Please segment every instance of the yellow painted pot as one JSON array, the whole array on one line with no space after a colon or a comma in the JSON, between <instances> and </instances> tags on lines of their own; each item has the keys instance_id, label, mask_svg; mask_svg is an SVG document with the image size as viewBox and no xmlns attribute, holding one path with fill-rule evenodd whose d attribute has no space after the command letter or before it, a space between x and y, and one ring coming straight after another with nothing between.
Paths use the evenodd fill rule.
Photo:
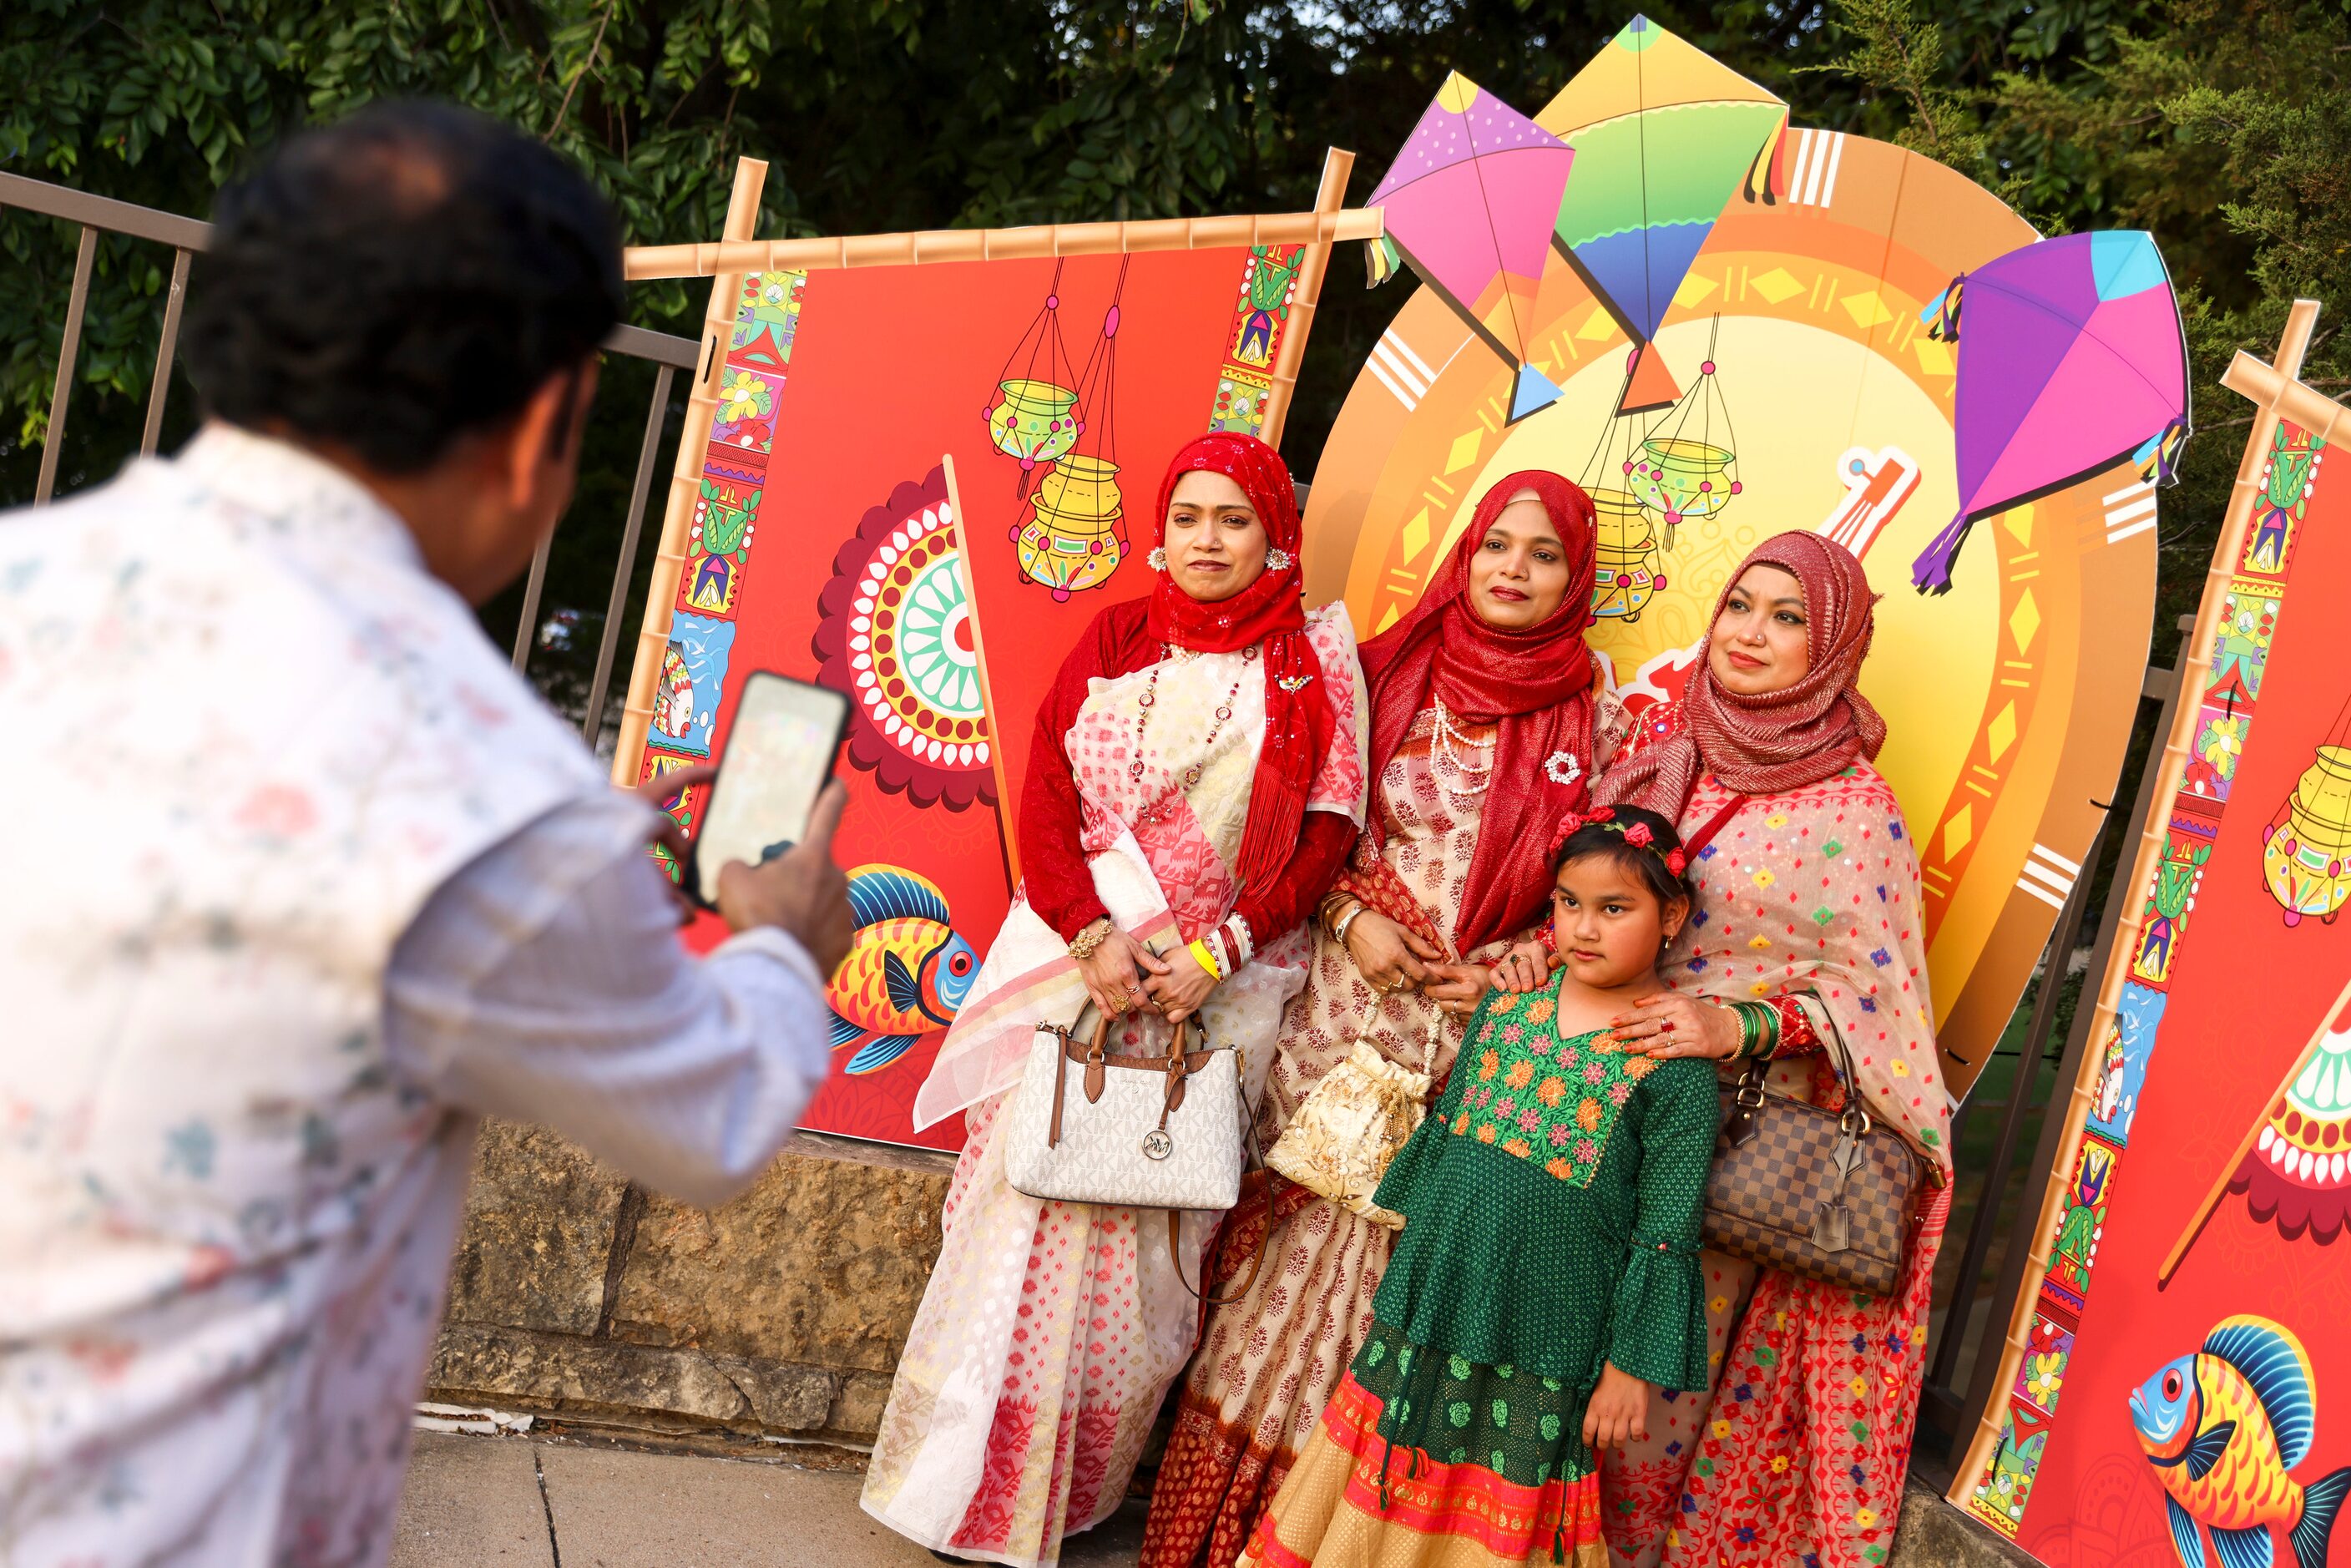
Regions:
<instances>
[{"instance_id":1,"label":"yellow painted pot","mask_svg":"<svg viewBox=\"0 0 2351 1568\"><path fill-rule=\"evenodd\" d=\"M1077 392L1048 382L1016 379L998 383L1002 398L986 414L993 444L1000 451L1019 460L1024 470L1058 459L1073 447L1082 426L1075 413Z\"/></svg>"},{"instance_id":2,"label":"yellow painted pot","mask_svg":"<svg viewBox=\"0 0 2351 1568\"><path fill-rule=\"evenodd\" d=\"M1736 458L1729 450L1697 441L1680 438L1654 438L1645 441L1626 479L1633 495L1655 520L1671 528L1683 522L1708 518L1721 511L1741 489L1730 468Z\"/></svg>"},{"instance_id":3,"label":"yellow painted pot","mask_svg":"<svg viewBox=\"0 0 2351 1568\"><path fill-rule=\"evenodd\" d=\"M1123 497L1116 478L1118 465L1093 455L1063 457L1036 487L1033 514L1018 533L1018 556L1026 578L1049 589L1057 601L1100 584L1114 571L1123 557Z\"/></svg>"},{"instance_id":4,"label":"yellow painted pot","mask_svg":"<svg viewBox=\"0 0 2351 1568\"><path fill-rule=\"evenodd\" d=\"M2330 925L2351 896L2351 748L2322 745L2312 766L2303 773L2286 804L2283 822L2274 822L2264 831L2263 877L2289 927L2314 915Z\"/></svg>"},{"instance_id":5,"label":"yellow painted pot","mask_svg":"<svg viewBox=\"0 0 2351 1568\"><path fill-rule=\"evenodd\" d=\"M1621 490L1604 489L1591 492L1597 517L1596 568L1593 601L1594 616L1635 622L1643 607L1668 580L1656 571L1658 558L1653 528L1636 496Z\"/></svg>"}]
</instances>

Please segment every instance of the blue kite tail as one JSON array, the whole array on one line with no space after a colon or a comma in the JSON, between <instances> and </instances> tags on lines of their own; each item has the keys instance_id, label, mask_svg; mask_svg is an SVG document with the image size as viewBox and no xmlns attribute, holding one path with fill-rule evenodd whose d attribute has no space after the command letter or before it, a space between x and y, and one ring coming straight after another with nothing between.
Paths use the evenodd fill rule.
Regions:
<instances>
[{"instance_id":1,"label":"blue kite tail","mask_svg":"<svg viewBox=\"0 0 2351 1568\"><path fill-rule=\"evenodd\" d=\"M1952 584L1952 571L1974 519L1963 512L1937 536L1914 561L1913 575L1914 587L1922 594L1938 595L1948 593Z\"/></svg>"},{"instance_id":2,"label":"blue kite tail","mask_svg":"<svg viewBox=\"0 0 2351 1568\"><path fill-rule=\"evenodd\" d=\"M2324 1568L2327 1560L2330 1536L2347 1493L2351 1491L2351 1467L2342 1467L2305 1488L2302 1516L2289 1532L2298 1568Z\"/></svg>"}]
</instances>

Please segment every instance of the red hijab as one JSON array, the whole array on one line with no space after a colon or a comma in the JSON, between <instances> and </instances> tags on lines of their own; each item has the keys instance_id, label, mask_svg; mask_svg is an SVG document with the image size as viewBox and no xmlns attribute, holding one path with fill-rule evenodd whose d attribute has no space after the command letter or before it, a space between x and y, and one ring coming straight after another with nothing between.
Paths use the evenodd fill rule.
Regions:
<instances>
[{"instance_id":1,"label":"red hijab","mask_svg":"<svg viewBox=\"0 0 2351 1568\"><path fill-rule=\"evenodd\" d=\"M1193 599L1160 570L1144 613L1121 617L1115 674L1143 669L1161 660L1167 645L1198 653L1229 653L1262 641L1267 727L1235 872L1245 894L1261 899L1279 880L1299 841L1306 800L1335 729L1334 709L1306 633L1300 556L1301 531L1294 485L1283 460L1270 445L1246 434L1214 433L1196 438L1176 453L1159 487L1154 544L1164 548L1166 517L1175 488L1185 474L1204 470L1226 475L1240 486L1268 532L1270 560L1259 578L1230 598L1211 604ZM1273 550L1288 559L1277 569Z\"/></svg>"},{"instance_id":2,"label":"red hijab","mask_svg":"<svg viewBox=\"0 0 2351 1568\"><path fill-rule=\"evenodd\" d=\"M1463 953L1531 923L1552 881L1544 852L1553 823L1584 799L1592 759L1593 665L1583 635L1593 621L1595 511L1583 489L1552 472L1535 470L1511 474L1486 491L1450 559L1408 615L1361 648L1371 694L1373 777L1376 780L1401 747L1416 716L1434 699L1464 717L1500 721L1500 733L1456 935L1456 946ZM1492 524L1512 499L1530 490L1541 501L1567 553L1570 578L1560 607L1541 622L1522 630L1496 629L1479 618L1468 598L1468 566ZM1383 833L1375 810L1366 832L1375 849Z\"/></svg>"},{"instance_id":3,"label":"red hijab","mask_svg":"<svg viewBox=\"0 0 2351 1568\"><path fill-rule=\"evenodd\" d=\"M1766 564L1790 573L1802 584L1810 664L1805 675L1787 688L1753 695L1733 694L1716 682L1708 659L1702 658L1680 701L1681 721L1673 736L1631 757L1609 773L1595 793L1604 801L1638 803L1676 820L1699 779L1709 772L1726 788L1740 795L1781 794L1828 779L1857 760L1876 758L1885 743L1887 727L1855 685L1874 636L1874 595L1858 558L1822 535L1792 530L1768 539L1741 562L1719 594L1708 631L1719 620L1729 594L1750 567Z\"/></svg>"}]
</instances>

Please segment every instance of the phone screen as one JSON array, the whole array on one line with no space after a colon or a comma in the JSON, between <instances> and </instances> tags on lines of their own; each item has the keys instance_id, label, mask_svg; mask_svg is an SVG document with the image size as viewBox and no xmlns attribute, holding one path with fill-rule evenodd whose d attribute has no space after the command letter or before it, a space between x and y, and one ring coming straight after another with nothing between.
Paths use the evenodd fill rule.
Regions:
<instances>
[{"instance_id":1,"label":"phone screen","mask_svg":"<svg viewBox=\"0 0 2351 1568\"><path fill-rule=\"evenodd\" d=\"M693 855L698 893L704 904L715 905L719 871L734 860L757 864L803 838L816 800L829 779L846 716L848 698L838 692L767 672L754 672L747 680Z\"/></svg>"}]
</instances>

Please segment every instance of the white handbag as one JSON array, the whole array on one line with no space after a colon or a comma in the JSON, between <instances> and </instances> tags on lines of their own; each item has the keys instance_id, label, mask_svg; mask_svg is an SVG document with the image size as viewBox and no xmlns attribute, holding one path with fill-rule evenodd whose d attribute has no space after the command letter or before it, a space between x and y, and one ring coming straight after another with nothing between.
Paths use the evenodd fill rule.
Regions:
<instances>
[{"instance_id":1,"label":"white handbag","mask_svg":"<svg viewBox=\"0 0 2351 1568\"><path fill-rule=\"evenodd\" d=\"M1112 1055L1107 1050L1112 1020L1099 1017L1091 1035L1079 1035L1091 1002L1071 1026L1043 1025L1037 1029L1005 1129L1007 1178L1015 1189L1032 1197L1126 1207L1216 1210L1230 1208L1238 1199L1243 1164L1244 1113L1238 1051L1207 1048L1195 1017L1174 1030L1166 1056ZM1202 1049L1183 1051L1187 1030L1201 1040Z\"/></svg>"}]
</instances>

